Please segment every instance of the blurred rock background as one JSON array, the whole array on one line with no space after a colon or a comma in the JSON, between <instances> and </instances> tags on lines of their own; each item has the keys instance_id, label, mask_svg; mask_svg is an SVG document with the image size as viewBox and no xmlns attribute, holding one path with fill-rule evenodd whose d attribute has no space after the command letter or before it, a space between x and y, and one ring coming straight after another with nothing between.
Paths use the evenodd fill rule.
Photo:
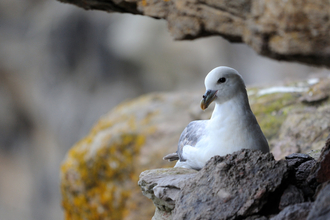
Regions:
<instances>
[{"instance_id":1,"label":"blurred rock background","mask_svg":"<svg viewBox=\"0 0 330 220\"><path fill-rule=\"evenodd\" d=\"M110 14L94 11L85 11L74 6L48 0L0 0L0 219L52 220L64 218L60 205L59 180L59 166L69 148L88 133L93 124L104 114L121 102L152 91L204 90L203 80L208 71L219 65L227 65L237 69L243 76L248 85L305 78L311 74L328 72L330 71L291 63L281 63L260 57L251 49L244 45L231 44L218 37L207 38L194 41L174 42L168 34L165 21L155 20L146 17L121 14Z\"/></svg>"}]
</instances>

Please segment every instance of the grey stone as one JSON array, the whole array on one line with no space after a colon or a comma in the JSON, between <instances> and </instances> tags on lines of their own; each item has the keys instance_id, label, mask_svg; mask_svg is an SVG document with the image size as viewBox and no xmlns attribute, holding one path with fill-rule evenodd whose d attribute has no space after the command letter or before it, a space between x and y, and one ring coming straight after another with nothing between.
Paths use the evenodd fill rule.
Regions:
<instances>
[{"instance_id":1,"label":"grey stone","mask_svg":"<svg viewBox=\"0 0 330 220\"><path fill-rule=\"evenodd\" d=\"M304 202L304 196L302 191L295 186L293 185L289 185L285 190L282 195L280 201L279 205L279 209L282 210L286 207L295 204Z\"/></svg>"},{"instance_id":2,"label":"grey stone","mask_svg":"<svg viewBox=\"0 0 330 220\"><path fill-rule=\"evenodd\" d=\"M308 183L309 187L310 187L315 190L319 185L321 183L323 183L330 180L330 138L329 136L324 146L321 151L320 156L314 165L311 169L309 175L306 180Z\"/></svg>"},{"instance_id":3,"label":"grey stone","mask_svg":"<svg viewBox=\"0 0 330 220\"><path fill-rule=\"evenodd\" d=\"M313 106L309 108L305 108L304 111L296 110L291 111L287 116L285 120L282 124L280 129L278 132L278 138L275 140L270 140L270 144L273 153L276 158L281 158L291 153L300 152L307 152L314 149L315 150L321 149L324 145L330 130L330 105L326 103L326 105L318 107ZM330 86L327 87L330 89ZM328 93L330 94L330 90Z\"/></svg>"},{"instance_id":4,"label":"grey stone","mask_svg":"<svg viewBox=\"0 0 330 220\"><path fill-rule=\"evenodd\" d=\"M262 209L268 200L277 200L278 193L272 193L280 188L287 178L288 173L287 162L283 160L275 161L271 153L263 154L259 151L244 150L223 157L217 156L213 157L200 172L198 172L195 176L185 183L176 200L176 205L173 215L173 219L232 219L248 217L257 213Z\"/></svg>"},{"instance_id":5,"label":"grey stone","mask_svg":"<svg viewBox=\"0 0 330 220\"><path fill-rule=\"evenodd\" d=\"M309 212L312 206L312 203L308 202L304 203L301 203L289 206L282 210L279 214L274 217L270 218L270 220L306 220Z\"/></svg>"},{"instance_id":6,"label":"grey stone","mask_svg":"<svg viewBox=\"0 0 330 220\"><path fill-rule=\"evenodd\" d=\"M297 187L301 189L305 198L310 198L313 196L315 188L314 186L308 178L312 169L315 166L316 162L314 158L306 154L299 153L295 153L289 155L285 157L288 163L288 166L291 171L292 174L293 172L293 177L292 184L296 185ZM280 209L284 208L285 206L281 208L281 203L280 205Z\"/></svg>"},{"instance_id":7,"label":"grey stone","mask_svg":"<svg viewBox=\"0 0 330 220\"><path fill-rule=\"evenodd\" d=\"M324 184L323 188L319 193L315 202L308 216L307 220L329 220L330 218L330 186L329 182L328 182Z\"/></svg>"},{"instance_id":8,"label":"grey stone","mask_svg":"<svg viewBox=\"0 0 330 220\"><path fill-rule=\"evenodd\" d=\"M172 219L171 213L174 208L177 197L186 180L190 179L196 175L197 171L191 169L177 168L171 168L165 169L148 170L141 173L139 182L138 183L142 190L143 195L152 200L155 206L156 206L156 210L153 219L156 220Z\"/></svg>"},{"instance_id":9,"label":"grey stone","mask_svg":"<svg viewBox=\"0 0 330 220\"><path fill-rule=\"evenodd\" d=\"M308 177L313 166L315 166L316 162L314 159L301 164L297 169L295 174L295 178L298 184L302 184L307 178Z\"/></svg>"},{"instance_id":10,"label":"grey stone","mask_svg":"<svg viewBox=\"0 0 330 220\"><path fill-rule=\"evenodd\" d=\"M295 176L296 186L298 186L303 192L306 198L310 198L314 195L315 189L314 184L313 186L308 178L310 174L311 169L315 166L316 162L314 159L301 164L296 170L295 172Z\"/></svg>"},{"instance_id":11,"label":"grey stone","mask_svg":"<svg viewBox=\"0 0 330 220\"><path fill-rule=\"evenodd\" d=\"M251 216L246 217L248 218L244 218L244 220L267 220L269 219L265 216L255 215Z\"/></svg>"},{"instance_id":12,"label":"grey stone","mask_svg":"<svg viewBox=\"0 0 330 220\"><path fill-rule=\"evenodd\" d=\"M317 182L322 183L330 180L330 137L328 137L328 138L325 145L322 149L321 154L317 162L318 162L315 166L312 171L315 172L316 176Z\"/></svg>"},{"instance_id":13,"label":"grey stone","mask_svg":"<svg viewBox=\"0 0 330 220\"><path fill-rule=\"evenodd\" d=\"M306 154L298 153L295 153L291 154L287 156L285 156L286 161L287 160L289 168L290 167L297 168L299 165L309 160L310 160L314 159L310 156Z\"/></svg>"}]
</instances>

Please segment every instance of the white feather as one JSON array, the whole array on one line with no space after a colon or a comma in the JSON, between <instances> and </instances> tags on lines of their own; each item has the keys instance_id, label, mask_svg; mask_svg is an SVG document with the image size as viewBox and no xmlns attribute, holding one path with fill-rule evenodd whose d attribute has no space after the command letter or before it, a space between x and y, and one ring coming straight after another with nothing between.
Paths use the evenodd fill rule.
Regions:
<instances>
[{"instance_id":1,"label":"white feather","mask_svg":"<svg viewBox=\"0 0 330 220\"><path fill-rule=\"evenodd\" d=\"M219 67L212 70L205 78L205 84L206 90L217 90L217 97L214 101L215 103L215 107L210 120L208 120L202 135L198 139L197 143L193 146L185 145L182 150L181 157L185 159L185 161L178 161L175 167L182 167L200 170L210 158L216 155L223 156L244 149L251 149L260 150L265 153L270 151L267 141L262 132L253 113L250 108L244 82L242 78L235 69L227 67ZM217 83L218 79L225 76L226 80L226 83Z\"/></svg>"}]
</instances>

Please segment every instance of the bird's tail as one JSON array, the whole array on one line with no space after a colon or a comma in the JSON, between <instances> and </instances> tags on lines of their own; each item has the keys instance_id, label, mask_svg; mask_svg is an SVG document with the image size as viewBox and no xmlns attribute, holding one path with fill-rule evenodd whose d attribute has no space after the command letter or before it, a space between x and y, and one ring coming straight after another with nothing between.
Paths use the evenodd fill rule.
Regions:
<instances>
[{"instance_id":1,"label":"bird's tail","mask_svg":"<svg viewBox=\"0 0 330 220\"><path fill-rule=\"evenodd\" d=\"M167 160L171 162L172 161L180 160L179 159L179 157L177 153L172 153L170 154L169 154L163 157L163 160Z\"/></svg>"}]
</instances>

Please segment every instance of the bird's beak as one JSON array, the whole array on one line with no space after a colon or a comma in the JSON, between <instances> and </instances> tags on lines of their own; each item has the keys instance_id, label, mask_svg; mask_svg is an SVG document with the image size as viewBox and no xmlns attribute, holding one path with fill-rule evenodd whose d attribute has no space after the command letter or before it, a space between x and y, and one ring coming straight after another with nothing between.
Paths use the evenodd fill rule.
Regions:
<instances>
[{"instance_id":1,"label":"bird's beak","mask_svg":"<svg viewBox=\"0 0 330 220\"><path fill-rule=\"evenodd\" d=\"M201 101L201 106L202 110L204 110L213 102L216 97L216 95L218 91L219 90L207 90L205 94L203 95L203 99Z\"/></svg>"}]
</instances>

